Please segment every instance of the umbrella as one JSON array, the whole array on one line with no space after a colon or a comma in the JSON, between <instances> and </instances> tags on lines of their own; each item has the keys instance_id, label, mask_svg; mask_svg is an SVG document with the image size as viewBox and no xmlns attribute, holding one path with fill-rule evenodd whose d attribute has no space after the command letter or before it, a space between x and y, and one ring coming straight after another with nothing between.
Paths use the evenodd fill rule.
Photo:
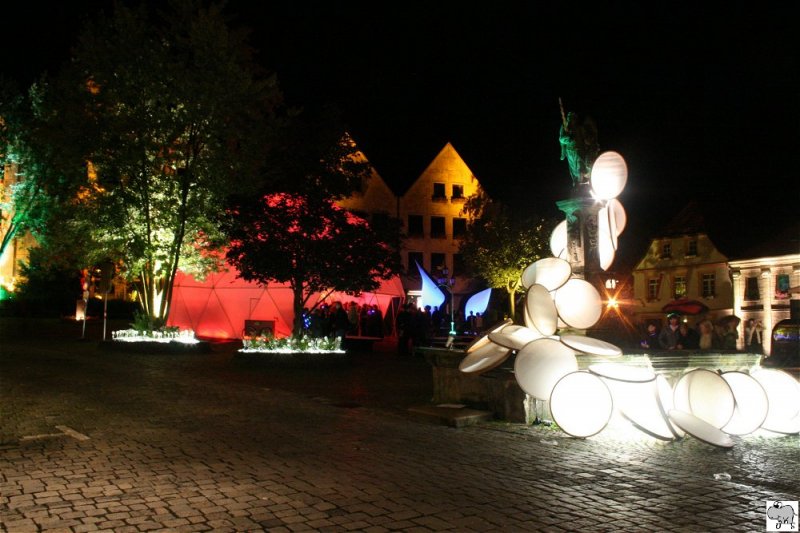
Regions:
<instances>
[{"instance_id":1,"label":"umbrella","mask_svg":"<svg viewBox=\"0 0 800 533\"><path fill-rule=\"evenodd\" d=\"M706 312L710 309L706 305L701 302L695 300L681 299L674 300L665 305L661 310L665 313L678 313L686 315L698 315Z\"/></svg>"},{"instance_id":2,"label":"umbrella","mask_svg":"<svg viewBox=\"0 0 800 533\"><path fill-rule=\"evenodd\" d=\"M724 327L729 325L733 328L739 327L738 326L741 321L740 317L733 315L728 315L717 319L716 324Z\"/></svg>"}]
</instances>

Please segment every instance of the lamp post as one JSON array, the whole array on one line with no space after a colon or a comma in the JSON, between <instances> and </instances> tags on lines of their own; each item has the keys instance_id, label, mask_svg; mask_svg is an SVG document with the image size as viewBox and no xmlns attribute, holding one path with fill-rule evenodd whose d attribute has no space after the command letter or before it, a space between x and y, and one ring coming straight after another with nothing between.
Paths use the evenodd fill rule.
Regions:
<instances>
[{"instance_id":1,"label":"lamp post","mask_svg":"<svg viewBox=\"0 0 800 533\"><path fill-rule=\"evenodd\" d=\"M453 287L455 284L455 278L449 277L449 270L445 267L440 270L441 277L437 278L437 284L438 286L447 290L450 296L450 300L449 304L450 308L450 328L449 335L453 338L456 334L454 316ZM448 339L448 344L452 344L452 339Z\"/></svg>"}]
</instances>

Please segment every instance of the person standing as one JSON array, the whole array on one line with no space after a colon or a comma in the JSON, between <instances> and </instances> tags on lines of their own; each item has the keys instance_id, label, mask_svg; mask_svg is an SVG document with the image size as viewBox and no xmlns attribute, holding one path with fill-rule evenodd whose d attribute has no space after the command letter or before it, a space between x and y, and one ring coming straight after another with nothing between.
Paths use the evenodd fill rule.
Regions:
<instances>
[{"instance_id":1,"label":"person standing","mask_svg":"<svg viewBox=\"0 0 800 533\"><path fill-rule=\"evenodd\" d=\"M753 319L749 319L745 327L745 348L747 352L761 354L763 353L762 337L763 327L760 321L756 321Z\"/></svg>"},{"instance_id":2,"label":"person standing","mask_svg":"<svg viewBox=\"0 0 800 533\"><path fill-rule=\"evenodd\" d=\"M680 315L673 313L668 316L668 325L661 330L658 337L660 348L667 350L673 350L677 348L679 341L679 337L680 333L679 329L680 325Z\"/></svg>"}]
</instances>

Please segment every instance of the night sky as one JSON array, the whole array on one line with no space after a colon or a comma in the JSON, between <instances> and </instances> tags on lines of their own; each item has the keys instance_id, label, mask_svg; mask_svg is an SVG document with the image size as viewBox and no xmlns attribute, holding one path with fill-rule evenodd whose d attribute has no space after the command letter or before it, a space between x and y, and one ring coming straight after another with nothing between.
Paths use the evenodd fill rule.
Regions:
<instances>
[{"instance_id":1,"label":"night sky","mask_svg":"<svg viewBox=\"0 0 800 533\"><path fill-rule=\"evenodd\" d=\"M731 257L799 218L798 162L800 151L800 103L797 24L799 9L792 2L733 3L715 8L686 3L613 2L613 7L557 2L498 2L470 8L463 2L264 2L262 7L248 1L231 0L227 9L236 24L250 27L261 64L275 73L289 103L311 107L333 102L342 109L350 132L390 186L402 194L447 141L451 141L492 197L544 215L558 215L554 201L568 196L571 183L566 163L559 160L560 96L567 110L590 115L597 121L601 149L619 151L629 163L629 182L620 199L628 211L629 226L620 238L623 266L640 257L651 237L693 198L698 201L706 216L713 241ZM26 82L42 69L52 69L67 56L81 15L107 2L79 0L68 6L28 1L3 26L20 32L6 56L4 74Z\"/></svg>"}]
</instances>

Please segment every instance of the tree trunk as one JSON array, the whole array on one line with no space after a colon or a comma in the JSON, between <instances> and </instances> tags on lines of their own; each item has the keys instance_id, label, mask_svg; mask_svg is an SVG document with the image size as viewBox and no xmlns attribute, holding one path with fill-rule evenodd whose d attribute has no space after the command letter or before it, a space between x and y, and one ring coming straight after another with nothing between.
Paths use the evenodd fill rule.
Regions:
<instances>
[{"instance_id":1,"label":"tree trunk","mask_svg":"<svg viewBox=\"0 0 800 533\"><path fill-rule=\"evenodd\" d=\"M303 286L302 282L294 282L291 284L293 293L293 304L294 314L293 329L292 333L294 337L298 337L302 335L304 330L303 311L304 298L303 295Z\"/></svg>"}]
</instances>

